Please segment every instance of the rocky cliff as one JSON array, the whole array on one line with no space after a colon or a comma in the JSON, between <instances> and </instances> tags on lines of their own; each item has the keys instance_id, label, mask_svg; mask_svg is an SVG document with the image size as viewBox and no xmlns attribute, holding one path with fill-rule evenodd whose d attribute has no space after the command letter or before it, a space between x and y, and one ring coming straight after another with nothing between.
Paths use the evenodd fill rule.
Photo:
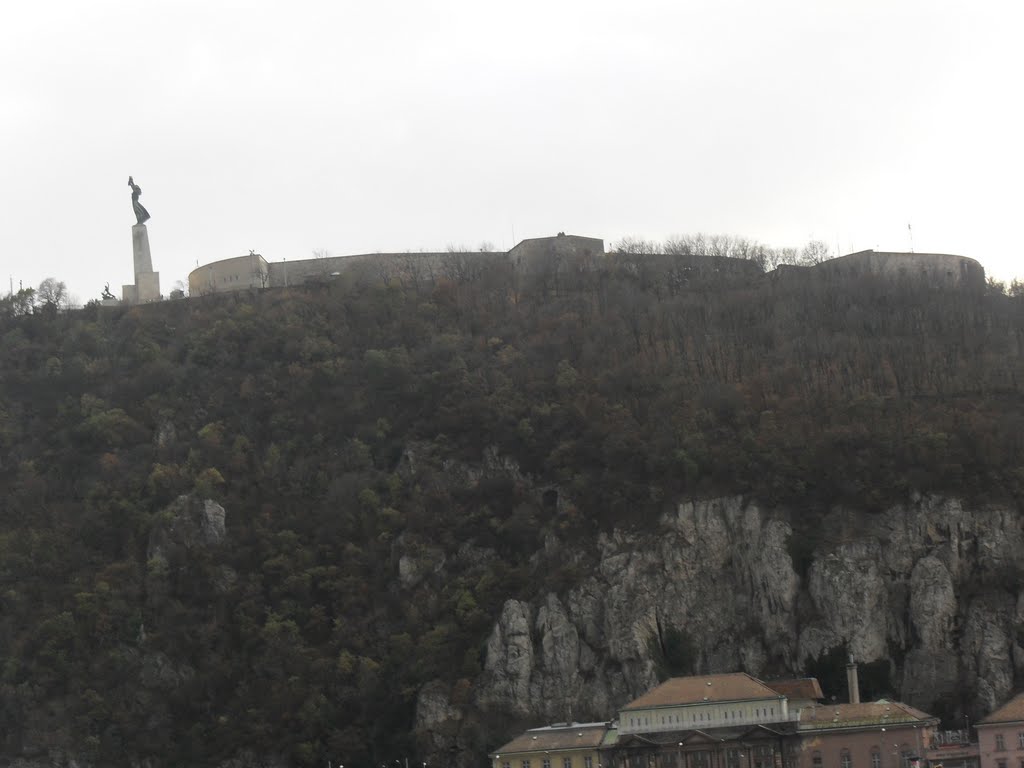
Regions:
<instances>
[{"instance_id":1,"label":"rocky cliff","mask_svg":"<svg viewBox=\"0 0 1024 768\"><path fill-rule=\"evenodd\" d=\"M844 648L860 663L883 662L893 696L939 714L984 713L1006 698L1024 670L1024 595L1018 577L1024 562L1021 516L1009 508L971 506L954 499L927 497L874 514L835 510L827 513L808 561L794 562L800 543L792 510L769 510L735 497L681 503L650 532L613 531L592 542L546 540L546 555L587 562L583 577L566 589L506 602L487 642L485 668L462 707L453 705L446 682L426 685L418 700L416 727L422 743L440 761L471 764L474 750L493 748L520 726L567 720L610 719L620 705L656 684L658 650L670 630L684 635L692 645L693 672L743 670L766 677L805 673L812 661ZM825 692L845 699L844 689Z\"/></svg>"}]
</instances>

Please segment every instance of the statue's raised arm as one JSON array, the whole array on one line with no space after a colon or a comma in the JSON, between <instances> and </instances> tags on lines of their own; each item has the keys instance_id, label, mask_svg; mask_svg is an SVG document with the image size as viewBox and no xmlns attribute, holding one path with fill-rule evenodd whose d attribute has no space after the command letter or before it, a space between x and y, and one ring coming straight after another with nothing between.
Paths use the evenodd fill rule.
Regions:
<instances>
[{"instance_id":1,"label":"statue's raised arm","mask_svg":"<svg viewBox=\"0 0 1024 768\"><path fill-rule=\"evenodd\" d=\"M141 187L135 184L132 176L129 176L128 183L132 190L132 202L133 210L136 216L138 225L142 225L150 218L150 214L139 201L142 192Z\"/></svg>"}]
</instances>

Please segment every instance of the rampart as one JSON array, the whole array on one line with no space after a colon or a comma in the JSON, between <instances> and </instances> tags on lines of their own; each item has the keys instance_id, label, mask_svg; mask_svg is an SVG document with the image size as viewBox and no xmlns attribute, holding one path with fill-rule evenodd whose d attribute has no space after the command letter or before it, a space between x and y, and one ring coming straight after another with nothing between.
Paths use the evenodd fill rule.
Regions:
<instances>
[{"instance_id":1,"label":"rampart","mask_svg":"<svg viewBox=\"0 0 1024 768\"><path fill-rule=\"evenodd\" d=\"M585 262L592 269L604 255L604 244L602 239L560 234L556 237L538 238L523 241L509 252L420 252L363 254L266 263L259 254L226 259L198 267L189 274L190 295L202 295L266 287L282 287L329 281L342 275L365 275L368 279L433 282L442 279L460 280L497 260L502 260L525 273L553 270L564 271L581 268Z\"/></svg>"},{"instance_id":2,"label":"rampart","mask_svg":"<svg viewBox=\"0 0 1024 768\"><path fill-rule=\"evenodd\" d=\"M397 281L407 284L433 283L443 279L461 281L494 264L503 263L519 276L557 288L569 274L604 270L622 270L642 281L661 283L673 290L697 283L758 279L765 275L759 263L746 259L707 255L605 253L603 239L560 234L554 237L524 239L508 252L423 252L363 254L268 263L258 254L226 259L199 267L189 274L189 288L192 296L256 288L293 286L328 281L343 275L380 282ZM781 266L771 273L773 279L848 281L864 276L878 276L898 280L911 280L935 287L948 286L979 288L985 286L985 269L974 259L956 255L879 252L868 250L842 256L811 267Z\"/></svg>"},{"instance_id":3,"label":"rampart","mask_svg":"<svg viewBox=\"0 0 1024 768\"><path fill-rule=\"evenodd\" d=\"M874 275L926 283L933 286L957 286L981 289L985 284L985 271L980 263L971 258L949 254L890 252L877 252L873 250L865 250L826 261L814 266L813 270L838 278L854 278L866 275Z\"/></svg>"},{"instance_id":4,"label":"rampart","mask_svg":"<svg viewBox=\"0 0 1024 768\"><path fill-rule=\"evenodd\" d=\"M226 259L210 263L197 268L188 275L189 295L202 295L240 290L255 287L267 287L269 283L269 265L260 254L250 253L249 255Z\"/></svg>"},{"instance_id":5,"label":"rampart","mask_svg":"<svg viewBox=\"0 0 1024 768\"><path fill-rule=\"evenodd\" d=\"M652 274L664 275L672 281L684 284L696 279L703 281L718 279L757 278L764 274L758 263L749 259L719 256L687 254L647 254L613 253L607 256L608 264L614 268L622 269L637 275Z\"/></svg>"},{"instance_id":6,"label":"rampart","mask_svg":"<svg viewBox=\"0 0 1024 768\"><path fill-rule=\"evenodd\" d=\"M570 235L559 233L556 237L534 238L521 241L507 253L514 270L525 275L547 272L560 273L578 271L586 271L594 268L604 256L604 243L602 239Z\"/></svg>"}]
</instances>

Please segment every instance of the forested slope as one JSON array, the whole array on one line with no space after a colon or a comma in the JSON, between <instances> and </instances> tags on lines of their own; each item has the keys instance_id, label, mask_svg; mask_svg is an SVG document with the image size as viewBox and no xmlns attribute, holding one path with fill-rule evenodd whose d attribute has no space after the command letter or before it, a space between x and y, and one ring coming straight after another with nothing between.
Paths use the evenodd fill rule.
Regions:
<instances>
[{"instance_id":1,"label":"forested slope","mask_svg":"<svg viewBox=\"0 0 1024 768\"><path fill-rule=\"evenodd\" d=\"M679 501L727 494L794 511L788 548L805 565L821 536L821 510L838 505L874 514L917 493L945 494L1018 508L1024 485L1024 299L867 279L845 283L757 278L668 280L663 272L610 265L580 274L526 279L496 258L437 282L379 280L351 274L329 284L115 309L0 315L0 752L6 759L61 751L104 765L153 758L156 765L217 765L245 750L309 766L333 759L359 767L419 754L411 734L416 696L428 681L445 680L465 705L484 663L484 645L507 600L561 592L587 575L579 561L551 562L538 557L548 533L585 543L614 528L644 532ZM447 562L445 582L413 602L402 588L399 555L415 542ZM226 511L225 535L205 538L184 532L191 502L175 501L185 495L219 502ZM515 471L463 480L488 461L509 461Z\"/></svg>"}]
</instances>

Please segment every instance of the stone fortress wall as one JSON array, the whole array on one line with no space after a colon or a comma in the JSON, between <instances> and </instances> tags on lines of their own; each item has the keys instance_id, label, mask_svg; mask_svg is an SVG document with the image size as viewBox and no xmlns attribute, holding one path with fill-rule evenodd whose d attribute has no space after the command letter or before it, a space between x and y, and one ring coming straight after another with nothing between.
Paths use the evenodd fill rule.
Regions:
<instances>
[{"instance_id":1,"label":"stone fortress wall","mask_svg":"<svg viewBox=\"0 0 1024 768\"><path fill-rule=\"evenodd\" d=\"M917 280L936 285L956 285L978 288L985 286L985 270L975 259L949 254L917 253L902 253L865 250L823 262L813 268L840 277L855 277L863 275L875 275Z\"/></svg>"},{"instance_id":2,"label":"stone fortress wall","mask_svg":"<svg viewBox=\"0 0 1024 768\"><path fill-rule=\"evenodd\" d=\"M446 277L455 278L476 264L484 264L493 259L509 259L517 270L525 274L546 269L566 270L585 260L598 260L604 257L604 243L602 239L561 234L556 237L525 240L508 252L436 252L380 253L318 258L268 263L258 254L225 259L198 267L188 275L189 293L196 296L265 287L285 287L326 281L344 274L361 271L372 278L418 279L432 281Z\"/></svg>"},{"instance_id":3,"label":"stone fortress wall","mask_svg":"<svg viewBox=\"0 0 1024 768\"><path fill-rule=\"evenodd\" d=\"M985 270L979 262L972 258L950 254L890 252L866 250L828 260L814 266L783 266L776 269L777 276L783 278L796 278L823 277L828 280L850 280L870 276L886 277L898 281L909 281L933 287L960 287L979 290L985 286Z\"/></svg>"},{"instance_id":4,"label":"stone fortress wall","mask_svg":"<svg viewBox=\"0 0 1024 768\"><path fill-rule=\"evenodd\" d=\"M240 290L255 287L267 287L269 283L269 265L260 254L250 253L249 255L221 260L204 265L192 271L188 277L189 295L202 295Z\"/></svg>"},{"instance_id":5,"label":"stone fortress wall","mask_svg":"<svg viewBox=\"0 0 1024 768\"><path fill-rule=\"evenodd\" d=\"M507 252L437 252L364 254L267 263L259 253L216 261L193 270L188 277L190 295L196 296L258 288L293 286L328 281L342 275L364 275L367 279L433 282L444 278L455 279L494 260L505 260L518 276L565 275L596 270L603 267L622 268L631 273L683 284L692 279L754 279L765 275L758 265L750 260L717 256L605 253L603 239L560 233L556 236L523 240ZM832 259L810 267L782 266L771 274L777 279L803 279L850 280L864 275L917 280L934 287L950 286L980 288L985 284L985 270L974 258L945 254L901 253L867 250Z\"/></svg>"}]
</instances>

